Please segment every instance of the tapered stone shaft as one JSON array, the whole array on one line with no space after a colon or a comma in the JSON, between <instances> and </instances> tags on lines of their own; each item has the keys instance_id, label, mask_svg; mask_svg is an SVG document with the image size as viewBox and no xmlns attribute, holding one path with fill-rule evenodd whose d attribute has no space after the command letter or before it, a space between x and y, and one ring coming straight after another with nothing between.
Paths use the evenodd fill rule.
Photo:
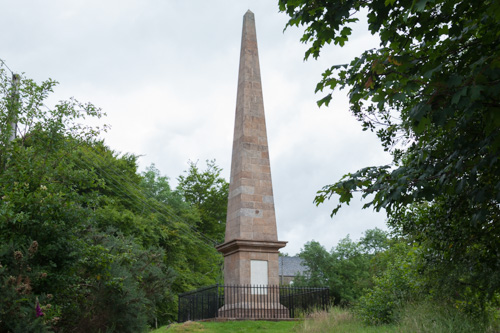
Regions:
<instances>
[{"instance_id":1,"label":"tapered stone shaft","mask_svg":"<svg viewBox=\"0 0 500 333\"><path fill-rule=\"evenodd\" d=\"M229 197L228 213L225 238L225 242L235 239L262 240L277 241L277 233L268 146L260 72L254 15L249 10L244 17L238 84L237 103L236 108Z\"/></svg>"},{"instance_id":2,"label":"tapered stone shaft","mask_svg":"<svg viewBox=\"0 0 500 333\"><path fill-rule=\"evenodd\" d=\"M225 284L252 284L256 282L268 284L278 284L278 250L287 243L278 241L266 127L254 15L250 10L244 16L243 23L235 120L228 208L226 226L225 243L216 248L225 255Z\"/></svg>"}]
</instances>

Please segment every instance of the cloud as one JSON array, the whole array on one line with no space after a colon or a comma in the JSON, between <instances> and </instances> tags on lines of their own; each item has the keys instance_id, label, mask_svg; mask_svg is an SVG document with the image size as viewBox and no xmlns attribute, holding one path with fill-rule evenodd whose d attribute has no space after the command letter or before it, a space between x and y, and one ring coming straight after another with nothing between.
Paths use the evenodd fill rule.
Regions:
<instances>
[{"instance_id":1,"label":"cloud","mask_svg":"<svg viewBox=\"0 0 500 333\"><path fill-rule=\"evenodd\" d=\"M61 83L48 103L74 96L82 101L91 101L109 114L105 121L113 127L105 136L106 141L114 150L140 155L141 170L152 163L175 183L175 179L188 168L187 161L214 159L224 169L223 175L229 179L242 18L248 8L255 12L260 60L279 238L289 242L284 251L294 255L308 241L316 239L329 248L348 234L357 239L365 229L384 226L384 215L361 209L362 203L356 200L333 218L329 217L334 201L316 208L312 202L318 189L337 180L344 174L367 165L385 164L390 160L372 133L362 132L359 123L350 115L345 91L335 93L330 107L318 109L314 90L323 70L334 64L345 63L368 47L376 47L378 38L367 33L366 24L357 25L348 47L342 49L332 46L325 48L319 60L302 61L306 45L299 43L301 29L290 28L283 34L287 16L279 13L276 3L265 0L255 1L212 1L108 0L48 1L20 0L3 4L0 41L3 46L0 56L12 69L38 81L51 77Z\"/></svg>"}]
</instances>

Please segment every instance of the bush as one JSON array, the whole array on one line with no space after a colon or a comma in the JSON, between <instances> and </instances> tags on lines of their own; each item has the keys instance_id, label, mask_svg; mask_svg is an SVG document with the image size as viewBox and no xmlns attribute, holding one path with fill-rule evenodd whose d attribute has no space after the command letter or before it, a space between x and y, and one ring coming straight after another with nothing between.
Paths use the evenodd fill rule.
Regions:
<instances>
[{"instance_id":1,"label":"bush","mask_svg":"<svg viewBox=\"0 0 500 333\"><path fill-rule=\"evenodd\" d=\"M383 272L381 276L374 278L375 286L366 294L361 297L355 307L356 311L366 324L376 324L374 325L393 322L398 319L398 312L406 303L420 297L422 287L422 283L421 279L418 275L418 261L417 248L410 249L403 243L398 243L386 254L392 257L392 262L389 263L387 269Z\"/></svg>"},{"instance_id":2,"label":"bush","mask_svg":"<svg viewBox=\"0 0 500 333\"><path fill-rule=\"evenodd\" d=\"M67 295L73 305L66 314L65 321L62 325L67 327L75 326L79 328L72 331L79 332L99 331L106 332L138 332L145 331L149 324L153 324L157 315L156 306L166 301L166 294L174 274L164 266L163 259L165 255L161 249L155 248L144 249L131 239L111 231L107 233L98 233L93 235L94 244L89 244L80 262L78 273L80 279L79 283L75 285L71 295Z\"/></svg>"},{"instance_id":3,"label":"bush","mask_svg":"<svg viewBox=\"0 0 500 333\"><path fill-rule=\"evenodd\" d=\"M42 272L33 265L33 258L38 250L38 244L35 240L28 249L19 248L11 243L0 247L0 333L9 332L17 333L32 332L47 332L51 323L59 319L54 315L54 310L48 302L52 295L36 294L33 290L38 280L46 278L46 273ZM41 308L43 316L36 312L37 303Z\"/></svg>"}]
</instances>

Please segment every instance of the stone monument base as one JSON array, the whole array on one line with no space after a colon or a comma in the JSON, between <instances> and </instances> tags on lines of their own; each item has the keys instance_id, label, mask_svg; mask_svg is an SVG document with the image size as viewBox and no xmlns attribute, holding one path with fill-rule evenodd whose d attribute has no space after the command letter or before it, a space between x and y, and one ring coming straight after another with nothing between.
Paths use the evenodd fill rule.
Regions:
<instances>
[{"instance_id":1,"label":"stone monument base","mask_svg":"<svg viewBox=\"0 0 500 333\"><path fill-rule=\"evenodd\" d=\"M235 319L288 319L290 318L288 309L280 303L247 303L243 302L241 303L229 304L225 305L218 310L218 318Z\"/></svg>"}]
</instances>

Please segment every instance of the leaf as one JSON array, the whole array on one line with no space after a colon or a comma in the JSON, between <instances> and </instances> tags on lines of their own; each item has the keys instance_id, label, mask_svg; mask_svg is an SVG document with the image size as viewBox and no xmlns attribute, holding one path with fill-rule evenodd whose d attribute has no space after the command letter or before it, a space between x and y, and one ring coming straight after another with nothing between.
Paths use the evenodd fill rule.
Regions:
<instances>
[{"instance_id":1,"label":"leaf","mask_svg":"<svg viewBox=\"0 0 500 333\"><path fill-rule=\"evenodd\" d=\"M369 76L367 81L366 81L364 85L366 89L367 88L368 89L373 88L374 84L372 76Z\"/></svg>"},{"instance_id":2,"label":"leaf","mask_svg":"<svg viewBox=\"0 0 500 333\"><path fill-rule=\"evenodd\" d=\"M451 100L451 104L458 104L459 100L460 102L461 97L466 96L467 94L468 86L464 87L454 94Z\"/></svg>"},{"instance_id":3,"label":"leaf","mask_svg":"<svg viewBox=\"0 0 500 333\"><path fill-rule=\"evenodd\" d=\"M419 0L414 3L414 7L417 12L421 12L424 11L426 5L429 0Z\"/></svg>"},{"instance_id":4,"label":"leaf","mask_svg":"<svg viewBox=\"0 0 500 333\"><path fill-rule=\"evenodd\" d=\"M410 119L414 120L415 121L419 121L429 112L430 108L430 106L424 103L419 103L411 109L409 115Z\"/></svg>"},{"instance_id":5,"label":"leaf","mask_svg":"<svg viewBox=\"0 0 500 333\"><path fill-rule=\"evenodd\" d=\"M481 91L485 90L484 89L484 87L480 85L474 85L470 87L470 99L473 101L478 100L481 96Z\"/></svg>"},{"instance_id":6,"label":"leaf","mask_svg":"<svg viewBox=\"0 0 500 333\"><path fill-rule=\"evenodd\" d=\"M328 94L328 95L324 97L318 101L317 102L318 107L320 107L324 104L326 106L328 106L332 98L332 94Z\"/></svg>"},{"instance_id":7,"label":"leaf","mask_svg":"<svg viewBox=\"0 0 500 333\"><path fill-rule=\"evenodd\" d=\"M439 64L439 65L432 69L427 71L423 76L426 78L430 79L434 73L441 70L443 66L443 64Z\"/></svg>"}]
</instances>

